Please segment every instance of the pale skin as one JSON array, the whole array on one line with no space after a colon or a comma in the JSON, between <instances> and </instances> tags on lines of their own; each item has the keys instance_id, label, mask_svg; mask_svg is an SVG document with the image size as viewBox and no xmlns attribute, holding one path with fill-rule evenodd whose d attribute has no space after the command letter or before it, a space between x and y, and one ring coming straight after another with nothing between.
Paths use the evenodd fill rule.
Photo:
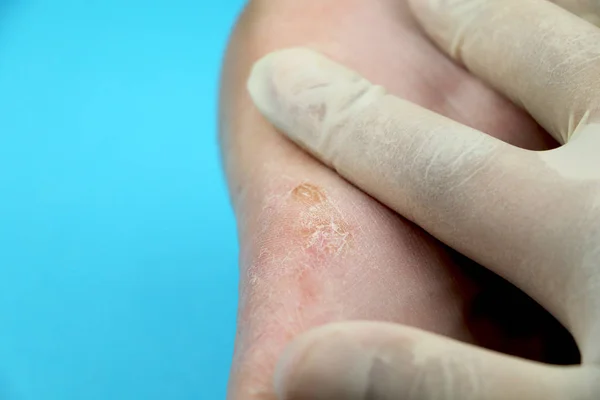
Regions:
<instances>
[{"instance_id":1,"label":"pale skin","mask_svg":"<svg viewBox=\"0 0 600 400\"><path fill-rule=\"evenodd\" d=\"M524 112L448 58L423 35L403 0L263 0L250 2L233 35L225 62L221 104L221 139L226 168L239 227L241 254L240 306L236 350L229 391L229 399L275 399L273 372L283 349L296 336L318 326L338 321L365 320L401 323L499 351L543 361L578 362L571 338L551 316L503 281L463 258L338 176L282 136L257 112L245 88L252 64L270 51L295 46L310 46L385 86L389 92L519 147L535 150L551 148L557 144Z\"/></svg>"}]
</instances>

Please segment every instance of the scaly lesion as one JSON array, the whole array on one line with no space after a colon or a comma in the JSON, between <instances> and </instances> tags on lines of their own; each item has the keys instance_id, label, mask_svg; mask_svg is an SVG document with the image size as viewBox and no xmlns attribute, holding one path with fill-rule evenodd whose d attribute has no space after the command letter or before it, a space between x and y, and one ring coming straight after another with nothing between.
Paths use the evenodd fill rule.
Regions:
<instances>
[{"instance_id":1,"label":"scaly lesion","mask_svg":"<svg viewBox=\"0 0 600 400\"><path fill-rule=\"evenodd\" d=\"M304 181L300 182L284 182L269 195L263 196L264 204L259 218L260 224L255 227L253 254L246 254L247 263L244 272L246 276L244 287L257 291L266 283L268 289L270 283L285 279L294 279L302 275L303 271L316 271L330 265L332 258L339 258L353 247L355 224L353 220L349 221L345 212L338 207L333 197L320 185Z\"/></svg>"},{"instance_id":2,"label":"scaly lesion","mask_svg":"<svg viewBox=\"0 0 600 400\"><path fill-rule=\"evenodd\" d=\"M344 319L344 310L336 295L336 287L328 282L342 282L348 271L346 255L350 255L356 223L353 218L348 220L349 213L339 208L337 201L346 197L317 183L283 178L262 199L262 213L259 218L260 224L255 227L251 252L245 255L247 268L243 269L244 278L241 285L239 326L243 326L236 351L236 361L240 371L235 371L230 394L231 398L275 400L271 380L277 359L287 344L300 334L314 327Z\"/></svg>"},{"instance_id":3,"label":"scaly lesion","mask_svg":"<svg viewBox=\"0 0 600 400\"><path fill-rule=\"evenodd\" d=\"M295 187L291 192L292 199L302 204L303 209L300 213L299 218L297 223L300 234L304 241L303 245L305 250L313 251L317 256L322 255L339 255L351 245L353 237L349 223L344 218L342 214L329 198L323 188L310 183L305 182Z\"/></svg>"}]
</instances>

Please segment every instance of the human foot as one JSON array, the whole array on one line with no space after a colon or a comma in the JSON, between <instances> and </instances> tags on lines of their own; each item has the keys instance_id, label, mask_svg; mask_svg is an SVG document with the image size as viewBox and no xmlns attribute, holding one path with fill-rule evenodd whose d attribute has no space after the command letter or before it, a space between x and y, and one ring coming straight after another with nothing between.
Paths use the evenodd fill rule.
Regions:
<instances>
[{"instance_id":1,"label":"human foot","mask_svg":"<svg viewBox=\"0 0 600 400\"><path fill-rule=\"evenodd\" d=\"M234 205L238 219L241 250L240 306L236 350L230 387L231 399L273 399L271 377L280 351L290 339L309 328L334 321L363 319L400 322L499 350L537 358L547 357L548 338L540 338L539 327L551 326L559 341L570 342L558 325L518 291L448 249L337 176L283 138L254 110L245 87L252 63L267 53L280 48L303 45L312 47L356 69L395 94L522 147L540 149L553 144L531 119L441 54L420 32L403 1L389 0L252 1L241 18L228 51L223 78L221 110L222 147ZM513 292L514 308L526 313L507 313L496 300L496 292ZM516 317L520 330L510 332L507 327Z\"/></svg>"}]
</instances>

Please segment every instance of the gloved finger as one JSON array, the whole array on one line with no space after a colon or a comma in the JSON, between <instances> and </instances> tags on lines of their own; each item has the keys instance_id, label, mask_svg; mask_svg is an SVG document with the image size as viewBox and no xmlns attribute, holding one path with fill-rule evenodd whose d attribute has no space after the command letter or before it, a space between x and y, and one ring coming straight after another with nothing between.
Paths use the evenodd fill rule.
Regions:
<instances>
[{"instance_id":1,"label":"gloved finger","mask_svg":"<svg viewBox=\"0 0 600 400\"><path fill-rule=\"evenodd\" d=\"M558 249L565 244L564 234L578 225L567 226L571 221L555 210L574 204L553 171L548 168L537 153L516 148L487 135L396 97L385 95L382 88L374 86L354 72L308 49L292 49L272 53L255 64L249 83L249 90L257 107L280 130L356 185L405 217L410 219L441 240L520 287L564 322L568 313L564 308L560 291L566 281L572 282L576 273L564 268L565 263L575 261L562 259L547 249Z\"/></svg>"},{"instance_id":2,"label":"gloved finger","mask_svg":"<svg viewBox=\"0 0 600 400\"><path fill-rule=\"evenodd\" d=\"M461 62L471 71L484 79L524 108L550 133L562 143L566 143L580 125L600 117L600 29L584 21L547 0L448 0L444 1L410 0L414 13L430 36L450 55Z\"/></svg>"},{"instance_id":3,"label":"gloved finger","mask_svg":"<svg viewBox=\"0 0 600 400\"><path fill-rule=\"evenodd\" d=\"M580 17L597 26L600 26L600 1L596 0L549 0L560 6Z\"/></svg>"},{"instance_id":4,"label":"gloved finger","mask_svg":"<svg viewBox=\"0 0 600 400\"><path fill-rule=\"evenodd\" d=\"M580 400L597 399L600 394L600 375L598 370L575 367L558 367L531 362L489 351L416 329L400 325L365 322L355 322L325 326L312 331L298 338L286 351L280 361L275 376L275 386L279 400L385 400L417 399L422 400L446 399L475 400L512 400L517 399L540 400L576 399Z\"/></svg>"}]
</instances>

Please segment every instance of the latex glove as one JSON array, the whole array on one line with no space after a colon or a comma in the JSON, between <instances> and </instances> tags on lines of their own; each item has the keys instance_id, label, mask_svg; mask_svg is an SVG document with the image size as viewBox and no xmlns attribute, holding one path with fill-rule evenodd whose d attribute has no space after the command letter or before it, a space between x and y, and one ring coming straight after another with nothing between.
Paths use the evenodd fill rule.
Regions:
<instances>
[{"instance_id":1,"label":"latex glove","mask_svg":"<svg viewBox=\"0 0 600 400\"><path fill-rule=\"evenodd\" d=\"M582 352L583 366L561 368L513 358L400 325L364 323L336 325L314 331L295 342L278 368L277 387L281 399L600 399L600 59L600 29L544 0L413 1L415 12L429 34L446 52L530 112L532 116L565 146L553 151L537 152L519 149L399 98L391 96L353 72L313 52L300 49L277 52L257 63L249 82L250 93L262 113L283 132L350 181L446 243L517 285L553 314L572 332Z\"/></svg>"},{"instance_id":2,"label":"latex glove","mask_svg":"<svg viewBox=\"0 0 600 400\"><path fill-rule=\"evenodd\" d=\"M600 25L600 1L596 0L553 0L554 3L559 5L569 10L584 19L596 25Z\"/></svg>"}]
</instances>

